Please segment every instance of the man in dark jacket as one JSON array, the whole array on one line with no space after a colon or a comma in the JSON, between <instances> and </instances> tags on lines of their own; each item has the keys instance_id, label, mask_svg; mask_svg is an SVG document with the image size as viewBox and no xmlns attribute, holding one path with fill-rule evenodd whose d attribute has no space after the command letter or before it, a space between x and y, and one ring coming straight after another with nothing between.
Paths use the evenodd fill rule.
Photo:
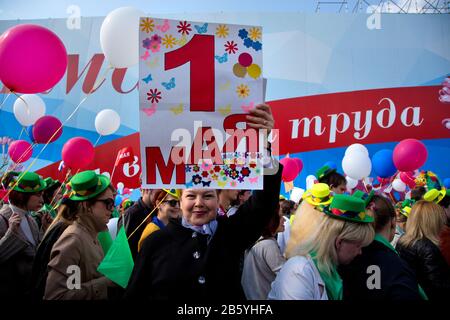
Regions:
<instances>
[{"instance_id":1,"label":"man in dark jacket","mask_svg":"<svg viewBox=\"0 0 450 320\"><path fill-rule=\"evenodd\" d=\"M402 260L390 243L394 237L396 225L395 210L389 200L380 196L374 196L369 205L371 207L370 211L375 219L375 227L376 235L374 241L368 246L362 249L362 254L354 259L350 264L339 268L339 272L343 281L343 296L344 300L377 300L388 301L411 300L419 300L420 296L418 284L414 273L409 267L406 262Z\"/></svg>"},{"instance_id":2,"label":"man in dark jacket","mask_svg":"<svg viewBox=\"0 0 450 320\"><path fill-rule=\"evenodd\" d=\"M154 206L153 203L155 194L158 189L151 190L149 189L142 189L142 194L141 198L125 211L123 215L119 218L118 227L117 229L120 230L121 226L124 225L127 237L131 237L128 240L133 259L135 260L138 252L138 243L142 233L145 228L147 223L142 223L144 220L152 210ZM152 221L149 218L148 221Z\"/></svg>"}]
</instances>

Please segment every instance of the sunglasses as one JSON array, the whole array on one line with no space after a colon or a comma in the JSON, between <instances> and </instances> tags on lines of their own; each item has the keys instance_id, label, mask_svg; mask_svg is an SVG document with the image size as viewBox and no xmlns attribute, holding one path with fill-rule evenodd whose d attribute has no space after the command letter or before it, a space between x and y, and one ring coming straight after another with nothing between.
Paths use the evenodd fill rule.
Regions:
<instances>
[{"instance_id":1,"label":"sunglasses","mask_svg":"<svg viewBox=\"0 0 450 320\"><path fill-rule=\"evenodd\" d=\"M161 202L166 203L168 203L171 207L175 207L179 206L179 201L177 200L165 200Z\"/></svg>"},{"instance_id":2,"label":"sunglasses","mask_svg":"<svg viewBox=\"0 0 450 320\"><path fill-rule=\"evenodd\" d=\"M102 202L104 203L107 210L112 211L113 211L115 206L115 202L114 199L109 198L107 199L96 199L95 202Z\"/></svg>"}]
</instances>

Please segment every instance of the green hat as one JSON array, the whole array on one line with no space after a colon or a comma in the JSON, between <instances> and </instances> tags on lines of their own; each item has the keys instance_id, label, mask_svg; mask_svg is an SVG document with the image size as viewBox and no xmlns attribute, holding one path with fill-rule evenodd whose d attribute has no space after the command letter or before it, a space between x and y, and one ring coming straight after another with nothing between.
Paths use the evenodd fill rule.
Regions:
<instances>
[{"instance_id":1,"label":"green hat","mask_svg":"<svg viewBox=\"0 0 450 320\"><path fill-rule=\"evenodd\" d=\"M103 192L110 184L110 180L105 176L101 174L96 174L94 171L88 170L79 173L72 177L70 181L66 186L67 189L70 189L68 197L70 200L77 201L84 201L93 198Z\"/></svg>"},{"instance_id":2,"label":"green hat","mask_svg":"<svg viewBox=\"0 0 450 320\"><path fill-rule=\"evenodd\" d=\"M318 209L333 218L354 222L359 223L370 223L374 221L373 217L365 213L365 204L363 200L352 196L341 194L336 194L331 202L330 206L318 206Z\"/></svg>"},{"instance_id":3,"label":"green hat","mask_svg":"<svg viewBox=\"0 0 450 320\"><path fill-rule=\"evenodd\" d=\"M324 177L329 174L330 174L337 171L334 169L326 165L322 167L316 172L316 176L318 180L322 179Z\"/></svg>"},{"instance_id":4,"label":"green hat","mask_svg":"<svg viewBox=\"0 0 450 320\"><path fill-rule=\"evenodd\" d=\"M50 177L48 177L43 180L46 182L46 189L48 189L55 185L56 184L60 182L58 180L54 180Z\"/></svg>"},{"instance_id":5,"label":"green hat","mask_svg":"<svg viewBox=\"0 0 450 320\"><path fill-rule=\"evenodd\" d=\"M46 188L46 184L42 177L37 174L33 172L24 172L26 173L21 173L14 177L12 181L10 182L9 187L12 187L16 184L16 186L12 190L24 193L34 193L42 191Z\"/></svg>"},{"instance_id":6,"label":"green hat","mask_svg":"<svg viewBox=\"0 0 450 320\"><path fill-rule=\"evenodd\" d=\"M364 201L365 205L365 207L367 207L371 201L374 195L374 191L372 189L368 194L360 190L356 190L352 195L352 196L360 199Z\"/></svg>"},{"instance_id":7,"label":"green hat","mask_svg":"<svg viewBox=\"0 0 450 320\"><path fill-rule=\"evenodd\" d=\"M413 199L405 199L404 201L400 203L399 209L401 214L402 214L406 217L409 218L409 215L411 211L411 209L415 202Z\"/></svg>"}]
</instances>

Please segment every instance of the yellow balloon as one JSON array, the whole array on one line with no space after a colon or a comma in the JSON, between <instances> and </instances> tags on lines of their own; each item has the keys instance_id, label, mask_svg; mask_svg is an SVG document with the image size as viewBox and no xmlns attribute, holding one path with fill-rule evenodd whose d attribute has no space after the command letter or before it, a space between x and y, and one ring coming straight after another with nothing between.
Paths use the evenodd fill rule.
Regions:
<instances>
[{"instance_id":1,"label":"yellow balloon","mask_svg":"<svg viewBox=\"0 0 450 320\"><path fill-rule=\"evenodd\" d=\"M247 72L246 68L241 65L238 63L236 63L233 67L233 72L237 77L244 78Z\"/></svg>"},{"instance_id":2,"label":"yellow balloon","mask_svg":"<svg viewBox=\"0 0 450 320\"><path fill-rule=\"evenodd\" d=\"M248 68L247 66L247 71L250 77L254 78L255 79L259 78L261 74L261 68L256 64L251 64Z\"/></svg>"}]
</instances>

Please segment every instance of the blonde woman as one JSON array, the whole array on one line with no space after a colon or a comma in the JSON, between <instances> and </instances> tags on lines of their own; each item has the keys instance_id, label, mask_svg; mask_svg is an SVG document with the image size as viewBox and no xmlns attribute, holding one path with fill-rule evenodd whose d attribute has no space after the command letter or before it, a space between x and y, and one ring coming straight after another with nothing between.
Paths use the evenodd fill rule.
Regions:
<instances>
[{"instance_id":1,"label":"blonde woman","mask_svg":"<svg viewBox=\"0 0 450 320\"><path fill-rule=\"evenodd\" d=\"M371 243L374 237L374 230L370 223L374 219L365 213L365 205L363 200L346 195L336 194L329 206L320 205L314 206L308 201L304 201L298 211L291 233L291 237L286 250L287 261L284 265L273 283L268 298L278 300L342 300L342 281L336 269L338 265L350 263L357 255L361 254L361 248Z\"/></svg>"},{"instance_id":2,"label":"blonde woman","mask_svg":"<svg viewBox=\"0 0 450 320\"><path fill-rule=\"evenodd\" d=\"M444 227L446 220L444 209L436 203L422 200L414 204L406 224L406 231L404 236L400 238L396 248L403 259L407 261L411 268L415 270L419 284L424 290L430 300L442 300L450 298L450 269L442 255L439 248L439 236Z\"/></svg>"}]
</instances>

